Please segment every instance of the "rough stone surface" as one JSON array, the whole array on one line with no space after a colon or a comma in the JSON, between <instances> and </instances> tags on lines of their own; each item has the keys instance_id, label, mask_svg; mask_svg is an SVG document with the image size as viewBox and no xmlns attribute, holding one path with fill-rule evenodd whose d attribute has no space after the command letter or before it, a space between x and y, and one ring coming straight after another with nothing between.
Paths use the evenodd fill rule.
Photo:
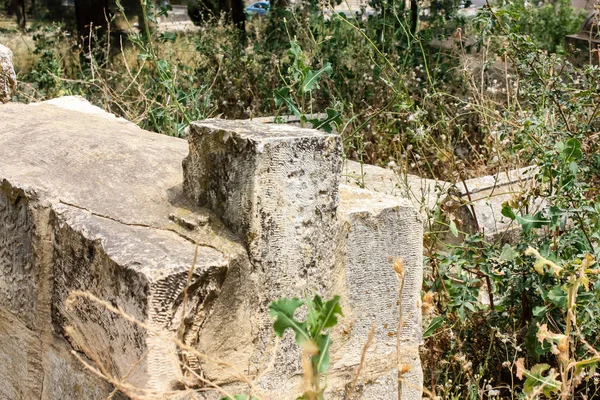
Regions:
<instances>
[{"instance_id":1,"label":"rough stone surface","mask_svg":"<svg viewBox=\"0 0 600 400\"><path fill-rule=\"evenodd\" d=\"M349 186L341 186L341 201L339 213L341 226L336 258L336 293L341 294L346 317L339 329L348 335L340 335L336 345L336 354L341 356L333 362L333 370L341 370L358 364L372 325L376 328L373 343L369 348L365 362L363 379L375 381L363 387L365 398L398 400L398 365L409 366L409 371L400 377L401 400L421 398L422 374L418 351L422 336L421 325L420 294L423 276L422 271L423 260L422 249L423 225L420 216L409 200ZM399 257L404 267L404 278L400 280L392 266Z\"/></svg>"},{"instance_id":2,"label":"rough stone surface","mask_svg":"<svg viewBox=\"0 0 600 400\"><path fill-rule=\"evenodd\" d=\"M328 135L312 130L283 125L275 125L246 121L209 120L192 124L189 137L190 154L184 163L184 190L203 207L211 208L236 233L244 240L253 264L265 272L267 299L273 300L283 296L296 296L308 290L321 290L327 287L327 271L333 263L334 228L339 197L338 191L341 163L341 138L337 135Z\"/></svg>"},{"instance_id":3,"label":"rough stone surface","mask_svg":"<svg viewBox=\"0 0 600 400\"><path fill-rule=\"evenodd\" d=\"M451 201L455 202L457 209L455 213L457 218L459 230L463 232L475 233L478 229L485 234L486 240L493 241L499 240L504 241L510 241L516 238L520 230L519 226L512 220L502 215L501 211L504 203L514 199L518 199L526 194L536 184L534 179L537 169L533 167L525 167L523 168L468 180L462 185L457 185L458 196L453 196ZM529 207L528 213L533 214L543 208L545 204L541 199L535 199Z\"/></svg>"},{"instance_id":4,"label":"rough stone surface","mask_svg":"<svg viewBox=\"0 0 600 400\"><path fill-rule=\"evenodd\" d=\"M13 54L8 48L0 44L0 104L11 101L13 95L16 89L16 75L13 67L12 60Z\"/></svg>"},{"instance_id":5,"label":"rough stone surface","mask_svg":"<svg viewBox=\"0 0 600 400\"><path fill-rule=\"evenodd\" d=\"M247 389L236 370L254 380L264 399L289 400L302 393L299 350L289 335L282 340L274 364L268 371L272 333L267 308L270 301L283 296L305 296L316 290L326 296L341 293L347 317L335 333L329 388L331 400L342 399L356 368L372 322L376 324L376 336L356 392L365 399L414 399L420 396L421 373L417 350L421 339L419 292L422 276L422 223L408 200L350 187L339 188L341 164L340 137L297 128L212 120L192 127L189 142L146 132L127 121L110 116L81 99L70 97L36 105L7 104L0 107L0 272L0 377L0 398L105 399L113 388L83 368L71 353L72 349L115 378L136 386L164 393L185 383L198 384L197 373L233 393ZM150 326L150 332L84 299L68 305L66 299L73 290L87 291ZM175 336L210 359L189 351L181 351L160 335ZM403 286L391 267L396 257L403 258L406 274ZM397 364L410 366L398 387ZM223 394L209 391L199 397L218 400ZM188 152L184 184L181 163Z\"/></svg>"},{"instance_id":6,"label":"rough stone surface","mask_svg":"<svg viewBox=\"0 0 600 400\"><path fill-rule=\"evenodd\" d=\"M374 399L398 399L397 364L408 365L411 370L400 380L409 384L399 386L404 400L421 397L422 374L418 353L421 337L420 291L422 279L422 221L410 201L380 193L344 186L338 208L339 140L337 136L286 126L243 121L211 120L193 124L189 132L190 154L184 163L185 189L200 205L211 208L246 241L254 268L262 272L261 283L261 305L285 295L311 294L307 289L342 295L345 321L333 336L335 344L332 369L328 382L330 398L344 398L372 324L376 325L376 337L369 351L361 382L355 393ZM298 350L289 336L281 343L283 356L277 359L274 373L266 374L260 384L276 398L291 398L299 394L300 375ZM403 289L391 265L398 256L406 263L406 276ZM383 191L388 182L371 172L368 177ZM328 252L316 253L328 249L335 250L335 260L330 259ZM282 373L292 378L281 381ZM403 321L398 334L399 316Z\"/></svg>"},{"instance_id":7,"label":"rough stone surface","mask_svg":"<svg viewBox=\"0 0 600 400\"><path fill-rule=\"evenodd\" d=\"M183 321L183 340L196 346L203 325L225 281L236 284L235 278L228 275L228 266L235 265L236 272L249 270L249 264L243 248L213 215L194 206L183 196L181 162L187 151L186 141L145 132L131 124L116 120L110 123L106 118L63 109L47 104L32 106L8 104L0 107L3 130L0 136L0 246L0 310L15 316L49 348L56 335L68 346L101 363L112 375L144 388L165 390L182 377L180 356L170 344L85 300L79 301L71 310L65 307L65 298L73 289L85 290L117 306L164 334L176 335ZM54 381L67 383L78 363L67 364L54 360L54 365L66 369L52 371ZM199 243L197 261L191 278L187 305L183 317L182 297L196 248ZM242 370L249 365L243 349L240 344L236 361ZM236 332L240 342L250 343L251 328ZM236 303L221 308L225 317L241 308ZM59 384L51 393L72 393ZM68 324L79 334L70 337L64 330ZM82 397L53 397L76 400ZM78 373L88 375L80 365ZM42 374L31 379L43 379Z\"/></svg>"},{"instance_id":8,"label":"rough stone surface","mask_svg":"<svg viewBox=\"0 0 600 400\"><path fill-rule=\"evenodd\" d=\"M274 125L247 121L208 120L191 124L188 136L191 151L184 163L184 190L200 206L210 208L244 241L254 268L259 271L261 292L260 310L263 317L260 324L259 349L266 351L271 332L267 306L270 302L285 296L290 297L310 295L314 292L327 293L330 285L334 253L336 212L339 202L339 184L341 164L341 138L337 135L328 135L317 131L286 125ZM276 359L275 367L259 382L265 390L286 395L298 389L298 385L286 378L302 374L297 345L290 335L281 342L281 356ZM259 351L255 360L266 356Z\"/></svg>"}]
</instances>

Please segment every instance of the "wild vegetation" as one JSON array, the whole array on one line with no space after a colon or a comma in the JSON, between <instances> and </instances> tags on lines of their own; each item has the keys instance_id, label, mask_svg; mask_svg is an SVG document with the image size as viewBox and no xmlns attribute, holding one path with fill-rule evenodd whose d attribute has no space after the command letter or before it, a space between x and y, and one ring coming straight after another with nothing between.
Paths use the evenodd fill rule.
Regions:
<instances>
[{"instance_id":1,"label":"wild vegetation","mask_svg":"<svg viewBox=\"0 0 600 400\"><path fill-rule=\"evenodd\" d=\"M467 178L528 165L536 165L535 186L504 203L502 213L523 229L517 242L491 241L483 230L466 236L462 243L450 246L437 242L439 228L457 235L454 212L442 202L431 214L431 230L426 238L426 279L423 285L425 390L430 399L591 399L600 397L600 373L595 371L600 358L600 285L598 264L600 233L600 154L599 149L600 75L598 50L580 53L574 65L574 53L564 48L563 36L578 31L584 16L566 0L555 0L540 5L518 0L487 4L467 19L454 1L417 5L432 12L416 21L414 10L403 2L372 2L374 14L336 15L330 3L306 2L293 7L275 7L269 17L249 19L242 30L226 14L206 13L193 32L176 33L161 31L153 21L171 10L141 1L146 21L137 30L124 7L117 1L112 24L86 46L62 23L39 22L29 27L33 42L28 49L17 50L19 90L16 100L27 102L71 94L80 95L107 110L162 134L181 136L188 122L209 117L236 118L296 114L304 124L343 135L345 157L458 184ZM279 302L274 315L289 315L300 303ZM318 374L327 368L316 364L312 390L321 395ZM305 335L327 335L308 325ZM8 31L2 34L13 41L22 34ZM533 205L542 200L547 207L535 212ZM280 323L277 333L288 327Z\"/></svg>"}]
</instances>

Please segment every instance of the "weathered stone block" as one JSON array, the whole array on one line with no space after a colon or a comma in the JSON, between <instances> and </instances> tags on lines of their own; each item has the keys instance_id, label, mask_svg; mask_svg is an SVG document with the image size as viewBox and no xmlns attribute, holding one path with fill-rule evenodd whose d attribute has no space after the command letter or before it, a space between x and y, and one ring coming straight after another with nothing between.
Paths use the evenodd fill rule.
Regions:
<instances>
[{"instance_id":1,"label":"weathered stone block","mask_svg":"<svg viewBox=\"0 0 600 400\"><path fill-rule=\"evenodd\" d=\"M401 382L410 383L401 386L402 399L416 399L421 397L422 373L417 347L421 344L421 311L419 305L422 280L422 248L423 226L420 216L409 200L348 186L341 186L341 202L339 211L340 221L340 236L336 251L335 292L342 295L342 304L345 314L334 341L334 371L346 371L345 379L348 384L360 359L372 326L375 330L372 345L368 348L358 391L369 398L387 400L398 399L398 365L408 365L409 371L401 376ZM402 277L398 276L393 266L397 259L401 260L404 270Z\"/></svg>"},{"instance_id":2,"label":"weathered stone block","mask_svg":"<svg viewBox=\"0 0 600 400\"><path fill-rule=\"evenodd\" d=\"M457 225L460 231L472 234L478 231L484 233L487 241L511 241L516 240L520 232L520 228L516 222L502 215L503 204L512 200L518 200L525 196L536 185L535 176L538 168L532 167L531 166L467 180L461 185L457 185L457 196L451 197L445 203L457 209L453 211L457 218ZM545 202L539 198L530 198L529 211L532 215L545 207Z\"/></svg>"},{"instance_id":3,"label":"weathered stone block","mask_svg":"<svg viewBox=\"0 0 600 400\"><path fill-rule=\"evenodd\" d=\"M70 98L33 106L14 104L0 106L0 119L4 123L0 143L0 266L0 341L9 345L0 347L0 375L9 377L0 388L12 397L71 400L103 398L112 387L86 371L69 352L74 349L114 377L138 387L164 392L184 382L194 383L193 375L182 368L182 363L213 382L238 393L247 387L234 369L254 379L264 399L288 400L301 393L300 351L289 334L282 340L274 366L259 379L256 375L271 357L267 350L272 331L267 308L270 301L285 296L303 296L316 291L327 297L341 293L347 320L335 333L329 388L333 399L342 398L356 366L371 323L377 324L375 341L369 352L358 390L367 399L393 399L400 392L405 400L417 393L397 386L397 363L411 366L401 380L418 388L420 370L416 349L421 338L418 299L421 265L420 219L405 200L345 187L340 204L341 138L310 130L230 121L209 121L192 125L190 142L145 132L126 121L110 117L80 99ZM151 327L149 331L84 298L70 305L65 301L73 290L86 291ZM162 336L179 337L183 342L222 363L177 348ZM402 286L391 266L397 256L404 260L406 275ZM180 163L189 151L185 167L185 197ZM208 392L206 399L221 398L223 393ZM25 332L22 337L13 337L14 330ZM184 307L184 288L190 283ZM190 275L196 249L198 258Z\"/></svg>"},{"instance_id":4,"label":"weathered stone block","mask_svg":"<svg viewBox=\"0 0 600 400\"><path fill-rule=\"evenodd\" d=\"M128 377L127 381L139 387L169 391L182 377L178 352L174 344L156 336L160 334L176 336L182 322L183 292L188 282L188 274L193 262L195 245L173 232L138 226L129 226L116 221L96 216L87 211L60 204L54 207L53 233L55 238L55 276L53 306L53 320L56 331L68 336L63 327L70 326L78 333L77 337L69 337L71 345L96 359L116 377ZM209 247L199 246L196 264L189 283L193 290L186 305L188 312L206 313L219 290L227 272L228 262L221 252ZM143 329L101 307L83 299L73 308L64 307L66 298L74 290L86 291L122 310L149 326L153 331Z\"/></svg>"},{"instance_id":5,"label":"weathered stone block","mask_svg":"<svg viewBox=\"0 0 600 400\"><path fill-rule=\"evenodd\" d=\"M6 47L0 44L0 104L10 101L16 89L16 75L12 63L12 52Z\"/></svg>"},{"instance_id":6,"label":"weathered stone block","mask_svg":"<svg viewBox=\"0 0 600 400\"><path fill-rule=\"evenodd\" d=\"M219 293L225 280L234 287L239 286L238 276L246 276L251 269L244 249L214 217L190 203L182 193L181 161L189 148L185 141L145 132L129 122L58 108L65 103L54 105L43 104L33 107L15 103L0 107L3 130L0 138L0 251L0 310L15 318L39 339L43 373L30 374L16 373L11 385L0 383L0 394L6 385L12 393L28 393L41 388L44 379L54 382L69 374L74 379L63 379L67 386L43 387L48 399L97 398L90 393L103 393L104 382L90 378L90 387L77 393L78 377L91 375L67 351L51 349L75 349L101 365L114 377L143 388L161 391L170 390L183 377L182 360L198 372L209 374L215 363L200 364L194 356L178 350L173 343L159 336L179 337L190 346L197 346L202 330L217 303L224 324L212 323L211 329L223 332L243 306L250 323L255 319L252 296L237 304L238 298L220 299ZM123 310L150 327L148 331L84 299L67 308L64 301L73 290L86 291ZM237 331L238 352L229 355L231 363L243 372L247 370L251 330ZM14 371L28 371L31 357L10 357L9 367ZM198 242L197 262L188 282L188 274L193 262ZM189 281L187 300L183 306L183 292ZM8 348L0 346L0 355L10 354Z\"/></svg>"},{"instance_id":7,"label":"weathered stone block","mask_svg":"<svg viewBox=\"0 0 600 400\"><path fill-rule=\"evenodd\" d=\"M327 273L333 264L334 228L339 197L338 189L341 166L341 140L339 136L285 125L275 125L246 121L208 120L191 124L189 135L190 152L184 163L184 189L200 206L210 208L236 233L243 238L253 264L264 272L269 301L280 297L302 295L306 289L321 290L327 286Z\"/></svg>"}]
</instances>

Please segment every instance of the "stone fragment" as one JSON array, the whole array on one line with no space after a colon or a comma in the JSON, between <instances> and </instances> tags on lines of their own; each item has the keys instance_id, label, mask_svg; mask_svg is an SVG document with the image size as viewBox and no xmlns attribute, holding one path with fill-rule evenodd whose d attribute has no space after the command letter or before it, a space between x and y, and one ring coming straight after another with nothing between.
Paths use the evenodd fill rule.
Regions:
<instances>
[{"instance_id":1,"label":"stone fragment","mask_svg":"<svg viewBox=\"0 0 600 400\"><path fill-rule=\"evenodd\" d=\"M16 75L13 67L12 60L13 55L10 49L0 44L0 104L10 102L16 89Z\"/></svg>"},{"instance_id":2,"label":"stone fragment","mask_svg":"<svg viewBox=\"0 0 600 400\"><path fill-rule=\"evenodd\" d=\"M327 287L328 272L333 264L334 229L339 198L338 189L341 165L341 140L339 136L286 125L276 125L247 121L207 120L191 124L189 135L190 152L184 163L184 189L200 206L210 208L223 220L225 224L242 238L247 247L252 263L264 273L266 297L269 301L284 296L300 296L308 290L322 290Z\"/></svg>"},{"instance_id":3,"label":"stone fragment","mask_svg":"<svg viewBox=\"0 0 600 400\"><path fill-rule=\"evenodd\" d=\"M333 371L346 371L346 387L359 363L372 326L375 330L372 342L367 351L360 383L364 398L387 400L398 400L398 365L406 365L409 369L401 378L406 384L400 385L401 400L421 398L422 374L418 351L422 336L421 327L420 293L423 275L422 270L423 259L422 250L423 226L420 216L409 200L353 187L342 185L340 189L341 200L339 212L340 218L340 235L336 251L335 284L334 292L342 296L345 315L334 339ZM399 277L394 269L394 262L399 259L403 266L403 278Z\"/></svg>"},{"instance_id":4,"label":"stone fragment","mask_svg":"<svg viewBox=\"0 0 600 400\"><path fill-rule=\"evenodd\" d=\"M527 193L536 185L535 178L538 169L532 166L467 180L463 183L456 186L458 196L453 196L448 204L455 208L453 212L457 219L457 226L460 231L472 234L479 231L485 234L486 241L512 241L516 239L520 231L519 227L516 222L502 215L503 204L512 200L515 204L527 198ZM541 198L528 199L532 202L528 205L528 213L533 214L544 208L545 203Z\"/></svg>"}]
</instances>

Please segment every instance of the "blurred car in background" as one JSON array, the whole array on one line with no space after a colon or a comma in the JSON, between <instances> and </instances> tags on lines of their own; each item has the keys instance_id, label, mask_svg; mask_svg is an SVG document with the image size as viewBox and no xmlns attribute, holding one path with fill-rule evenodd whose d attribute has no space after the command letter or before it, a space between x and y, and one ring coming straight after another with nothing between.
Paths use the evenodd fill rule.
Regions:
<instances>
[{"instance_id":1,"label":"blurred car in background","mask_svg":"<svg viewBox=\"0 0 600 400\"><path fill-rule=\"evenodd\" d=\"M246 14L249 16L262 16L267 15L270 9L270 2L266 1L260 1L251 5L246 8Z\"/></svg>"}]
</instances>

